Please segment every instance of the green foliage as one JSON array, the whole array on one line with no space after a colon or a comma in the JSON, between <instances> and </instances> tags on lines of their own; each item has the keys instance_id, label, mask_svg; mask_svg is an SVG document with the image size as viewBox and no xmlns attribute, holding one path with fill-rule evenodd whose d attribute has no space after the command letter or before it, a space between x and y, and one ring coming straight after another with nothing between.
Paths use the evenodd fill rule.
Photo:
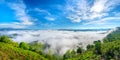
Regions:
<instances>
[{"instance_id":1,"label":"green foliage","mask_svg":"<svg viewBox=\"0 0 120 60\"><path fill-rule=\"evenodd\" d=\"M95 46L95 53L97 54L101 54L101 43L99 39L98 41L94 42Z\"/></svg>"},{"instance_id":2,"label":"green foliage","mask_svg":"<svg viewBox=\"0 0 120 60\"><path fill-rule=\"evenodd\" d=\"M96 41L94 41L94 45L87 45L86 49L87 48L88 49L84 52L81 53L83 54L79 54L77 53L79 52L75 52L78 54L75 54L76 55L72 58L68 58L67 60L119 60L120 58L120 27L118 30L114 31L107 36L107 37L102 40L104 41L102 44L100 40ZM80 51L82 50L78 48ZM68 56L71 55L70 53Z\"/></svg>"},{"instance_id":3,"label":"green foliage","mask_svg":"<svg viewBox=\"0 0 120 60\"><path fill-rule=\"evenodd\" d=\"M15 42L14 42L8 37L4 35L0 37L0 60L56 60L61 59L62 60L62 57L57 58L59 57L57 55L53 55L51 51L51 54L44 54L42 50L43 50L44 45L40 43L34 42L36 43L30 44L23 42L22 42L19 44ZM46 57L47 56L49 57Z\"/></svg>"},{"instance_id":4,"label":"green foliage","mask_svg":"<svg viewBox=\"0 0 120 60\"><path fill-rule=\"evenodd\" d=\"M120 27L118 30L114 31L108 35L107 34L107 38L106 36L103 41L106 42L111 42L116 40L120 40Z\"/></svg>"},{"instance_id":5,"label":"green foliage","mask_svg":"<svg viewBox=\"0 0 120 60\"><path fill-rule=\"evenodd\" d=\"M116 31L115 31L110 34L105 38L104 38L103 42L104 41L102 44L100 40L96 41L94 41L94 45L89 45L88 44L87 49L84 53L83 51L82 54L76 54L73 58L69 58L66 60L119 60L120 58L120 29ZM69 55L71 55L70 53Z\"/></svg>"},{"instance_id":6,"label":"green foliage","mask_svg":"<svg viewBox=\"0 0 120 60\"><path fill-rule=\"evenodd\" d=\"M102 44L102 53L104 56L106 60L108 60L113 59L118 60L120 55L120 40L115 40L117 41L109 42Z\"/></svg>"},{"instance_id":7,"label":"green foliage","mask_svg":"<svg viewBox=\"0 0 120 60\"><path fill-rule=\"evenodd\" d=\"M80 46L79 48L78 46L77 53L81 54L83 51L83 50Z\"/></svg>"},{"instance_id":8,"label":"green foliage","mask_svg":"<svg viewBox=\"0 0 120 60\"><path fill-rule=\"evenodd\" d=\"M0 37L0 42L9 43L11 43L12 45L13 41L7 36L4 35Z\"/></svg>"},{"instance_id":9,"label":"green foliage","mask_svg":"<svg viewBox=\"0 0 120 60\"><path fill-rule=\"evenodd\" d=\"M18 47L15 47L10 44L5 43L1 42L0 43L0 51L2 54L2 56L0 56L0 59L3 60L47 60L47 59L40 55L34 52L27 50L22 49ZM5 57L2 57L3 55Z\"/></svg>"},{"instance_id":10,"label":"green foliage","mask_svg":"<svg viewBox=\"0 0 120 60\"><path fill-rule=\"evenodd\" d=\"M64 54L63 59L64 60L70 58L72 58L70 50L69 50Z\"/></svg>"},{"instance_id":11,"label":"green foliage","mask_svg":"<svg viewBox=\"0 0 120 60\"><path fill-rule=\"evenodd\" d=\"M41 43L35 42L31 44L30 45L30 50L31 50L38 53L42 54L43 50L42 52L44 45Z\"/></svg>"},{"instance_id":12,"label":"green foliage","mask_svg":"<svg viewBox=\"0 0 120 60\"><path fill-rule=\"evenodd\" d=\"M87 45L86 49L87 47L87 50L94 48L94 45L89 45L91 44Z\"/></svg>"},{"instance_id":13,"label":"green foliage","mask_svg":"<svg viewBox=\"0 0 120 60\"><path fill-rule=\"evenodd\" d=\"M25 49L25 50L29 50L30 46L26 43L25 42L21 42L19 45L19 47Z\"/></svg>"}]
</instances>

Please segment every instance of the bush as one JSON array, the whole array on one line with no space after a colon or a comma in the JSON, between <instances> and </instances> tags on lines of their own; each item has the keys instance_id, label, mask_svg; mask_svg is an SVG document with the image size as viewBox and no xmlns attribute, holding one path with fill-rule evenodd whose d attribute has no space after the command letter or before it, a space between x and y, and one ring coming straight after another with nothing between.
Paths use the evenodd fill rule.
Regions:
<instances>
[{"instance_id":1,"label":"bush","mask_svg":"<svg viewBox=\"0 0 120 60\"><path fill-rule=\"evenodd\" d=\"M98 41L94 42L95 46L95 53L97 54L101 54L101 43L99 39Z\"/></svg>"},{"instance_id":2,"label":"bush","mask_svg":"<svg viewBox=\"0 0 120 60\"><path fill-rule=\"evenodd\" d=\"M83 51L83 50L80 46L77 50L77 53L81 54Z\"/></svg>"},{"instance_id":3,"label":"bush","mask_svg":"<svg viewBox=\"0 0 120 60\"><path fill-rule=\"evenodd\" d=\"M25 49L25 50L29 50L30 48L29 44L25 43L26 42L21 42L19 45L19 47Z\"/></svg>"},{"instance_id":4,"label":"bush","mask_svg":"<svg viewBox=\"0 0 120 60\"><path fill-rule=\"evenodd\" d=\"M4 35L0 37L0 42L9 43L13 43L13 41L7 36Z\"/></svg>"},{"instance_id":5,"label":"bush","mask_svg":"<svg viewBox=\"0 0 120 60\"><path fill-rule=\"evenodd\" d=\"M89 45L91 44L87 45L87 50L94 48L94 45Z\"/></svg>"},{"instance_id":6,"label":"bush","mask_svg":"<svg viewBox=\"0 0 120 60\"><path fill-rule=\"evenodd\" d=\"M31 50L35 52L40 52L41 50L41 53L44 46L42 43L34 42L31 44L30 45L30 50Z\"/></svg>"}]
</instances>

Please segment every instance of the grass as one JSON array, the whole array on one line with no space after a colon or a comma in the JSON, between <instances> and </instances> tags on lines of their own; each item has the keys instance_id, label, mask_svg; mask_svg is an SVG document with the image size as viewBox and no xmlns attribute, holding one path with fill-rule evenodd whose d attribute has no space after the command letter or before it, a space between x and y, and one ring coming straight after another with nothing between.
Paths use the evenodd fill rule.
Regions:
<instances>
[{"instance_id":1,"label":"grass","mask_svg":"<svg viewBox=\"0 0 120 60\"><path fill-rule=\"evenodd\" d=\"M0 42L0 60L49 60L40 55L36 53L29 50L25 50L18 47L15 47L11 44L7 44L7 43Z\"/></svg>"}]
</instances>

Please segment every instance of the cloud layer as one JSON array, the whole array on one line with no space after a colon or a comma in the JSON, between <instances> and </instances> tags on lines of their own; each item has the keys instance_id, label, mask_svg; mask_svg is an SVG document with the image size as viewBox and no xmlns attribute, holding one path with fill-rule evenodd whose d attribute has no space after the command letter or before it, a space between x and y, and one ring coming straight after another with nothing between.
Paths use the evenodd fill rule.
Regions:
<instances>
[{"instance_id":1,"label":"cloud layer","mask_svg":"<svg viewBox=\"0 0 120 60\"><path fill-rule=\"evenodd\" d=\"M67 50L71 50L76 48L78 46L85 48L86 48L87 45L93 43L93 41L100 40L102 40L106 35L110 33L110 32L105 33L107 32L105 31L86 31L88 32L82 31L75 32L73 31L65 31L49 30L37 30L39 31L31 30L20 30L16 31L4 31L4 34L3 31L0 31L1 34L10 35L8 36L14 37L12 39L17 42L27 42L29 43L34 41L43 42L41 43L45 44L46 48L45 47L44 52L48 53L48 48L49 48L51 49L53 53L58 54L64 54Z\"/></svg>"}]
</instances>

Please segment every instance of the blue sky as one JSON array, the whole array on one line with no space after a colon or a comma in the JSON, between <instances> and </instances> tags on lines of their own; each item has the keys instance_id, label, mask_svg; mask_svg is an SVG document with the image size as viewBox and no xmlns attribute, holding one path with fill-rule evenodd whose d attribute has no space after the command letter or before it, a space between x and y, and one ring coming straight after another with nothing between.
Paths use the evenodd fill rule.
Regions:
<instances>
[{"instance_id":1,"label":"blue sky","mask_svg":"<svg viewBox=\"0 0 120 60\"><path fill-rule=\"evenodd\" d=\"M98 28L96 29L103 28L110 28L119 27L120 25L120 0L0 0L0 28L22 28L39 29L93 29Z\"/></svg>"}]
</instances>

